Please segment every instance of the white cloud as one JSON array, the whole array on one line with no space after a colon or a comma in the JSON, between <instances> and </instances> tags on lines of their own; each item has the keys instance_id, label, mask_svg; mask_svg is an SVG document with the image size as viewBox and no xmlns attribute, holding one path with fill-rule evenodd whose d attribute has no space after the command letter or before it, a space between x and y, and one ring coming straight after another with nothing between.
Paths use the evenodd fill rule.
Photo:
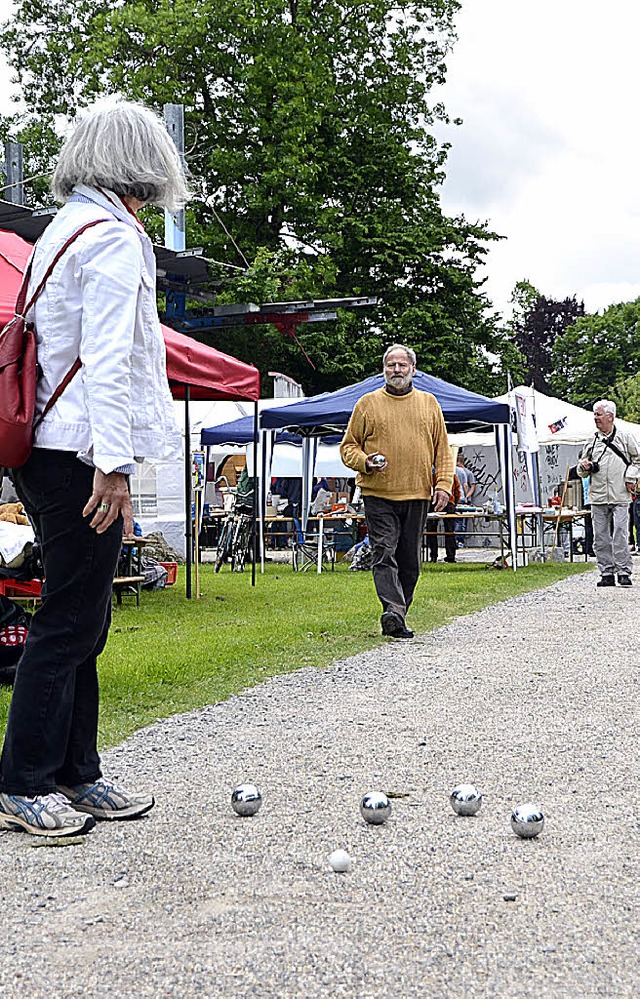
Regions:
<instances>
[{"instance_id":1,"label":"white cloud","mask_svg":"<svg viewBox=\"0 0 640 999\"><path fill-rule=\"evenodd\" d=\"M462 212L472 221L484 220L505 239L491 247L486 268L487 292L500 310L505 311L515 282L526 277L544 294L560 297L576 294L590 311L640 295L640 136L637 126L640 71L636 40L640 37L640 4L635 0L610 0L606 6L587 0L464 0L458 19L459 40L448 60L448 81L439 94L451 115L463 118L463 126L443 130L440 135L452 143L442 204L451 215ZM0 59L0 113L12 111L10 72ZM10 0L0 0L0 21L9 18L13 6Z\"/></svg>"},{"instance_id":2,"label":"white cloud","mask_svg":"<svg viewBox=\"0 0 640 999\"><path fill-rule=\"evenodd\" d=\"M640 187L637 176L640 142L636 127L640 69L636 51L640 28L640 6L633 0L612 0L607 7L582 0L539 0L533 5L509 0L467 1L458 18L459 41L448 61L448 81L440 94L450 114L465 119L462 127L447 130L447 139L452 142L442 204L449 213L464 212L470 220L484 219L507 240L491 247L486 268L487 291L500 309L505 310L515 281L526 277L545 294L562 297L575 294L591 309L636 296L640 281Z\"/></svg>"}]
</instances>

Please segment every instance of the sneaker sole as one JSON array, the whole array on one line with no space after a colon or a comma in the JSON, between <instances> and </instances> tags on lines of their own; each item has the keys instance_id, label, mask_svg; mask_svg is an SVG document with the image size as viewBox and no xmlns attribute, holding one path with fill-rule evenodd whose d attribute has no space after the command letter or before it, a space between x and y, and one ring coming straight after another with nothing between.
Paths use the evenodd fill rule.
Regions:
<instances>
[{"instance_id":1,"label":"sneaker sole","mask_svg":"<svg viewBox=\"0 0 640 999\"><path fill-rule=\"evenodd\" d=\"M10 816L5 813L0 813L0 827L12 831L22 831L34 836L49 838L59 838L86 835L95 825L95 820L89 815L82 826L47 829L32 825L25 820L17 816Z\"/></svg>"},{"instance_id":2,"label":"sneaker sole","mask_svg":"<svg viewBox=\"0 0 640 999\"><path fill-rule=\"evenodd\" d=\"M108 810L86 805L76 804L72 802L74 808L93 817L97 821L109 821L128 820L138 818L148 813L155 806L155 798L151 802L143 805L135 805L125 809Z\"/></svg>"}]
</instances>

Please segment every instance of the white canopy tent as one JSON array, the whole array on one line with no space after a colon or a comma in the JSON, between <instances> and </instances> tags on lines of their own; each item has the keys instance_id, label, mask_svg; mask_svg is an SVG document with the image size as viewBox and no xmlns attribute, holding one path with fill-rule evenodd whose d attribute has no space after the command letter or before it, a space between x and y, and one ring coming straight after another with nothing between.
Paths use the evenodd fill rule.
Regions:
<instances>
[{"instance_id":1,"label":"white canopy tent","mask_svg":"<svg viewBox=\"0 0 640 999\"><path fill-rule=\"evenodd\" d=\"M181 458L175 461L146 460L139 465L131 479L131 490L135 518L140 524L145 534L159 530L176 550L185 555L185 539L184 520L185 490L184 464ZM202 428L221 425L243 417L253 415L255 403L248 401L191 401L190 406L190 452L201 449L200 437ZM253 446L241 447L234 445L232 450L229 446L210 447L208 458L217 465L231 452L249 454ZM258 400L259 411L269 407L286 405L289 400L274 398ZM176 414L180 423L184 403L175 400Z\"/></svg>"},{"instance_id":2,"label":"white canopy tent","mask_svg":"<svg viewBox=\"0 0 640 999\"><path fill-rule=\"evenodd\" d=\"M543 445L552 444L583 444L592 438L595 432L595 427L592 410L584 409L554 397L546 395L528 386L518 386L496 400L507 403L513 408L516 394L528 396L533 400L533 410L535 418L538 443ZM640 425L616 418L616 425L640 439Z\"/></svg>"},{"instance_id":3,"label":"white canopy tent","mask_svg":"<svg viewBox=\"0 0 640 999\"><path fill-rule=\"evenodd\" d=\"M531 398L540 450L536 458L542 505L562 484L568 467L575 464L585 443L592 439L596 429L592 411L575 406L560 399L546 395L528 386L518 386L508 393L498 397L498 401L508 403L514 410L516 393ZM474 503L479 506L500 492L497 454L493 440L484 433L450 434L450 442L464 451L466 463L474 472L477 483ZM535 499L528 474L526 457L518 448L517 439L514 434L513 472L516 503L530 503ZM640 440L640 426L617 418L616 425L632 433Z\"/></svg>"}]
</instances>

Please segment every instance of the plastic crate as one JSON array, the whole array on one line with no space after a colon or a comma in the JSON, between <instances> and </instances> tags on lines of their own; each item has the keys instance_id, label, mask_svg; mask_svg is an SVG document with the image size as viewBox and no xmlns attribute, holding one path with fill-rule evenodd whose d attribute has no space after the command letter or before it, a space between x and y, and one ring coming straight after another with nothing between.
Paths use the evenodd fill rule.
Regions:
<instances>
[{"instance_id":1,"label":"plastic crate","mask_svg":"<svg viewBox=\"0 0 640 999\"><path fill-rule=\"evenodd\" d=\"M37 598L41 596L42 586L42 581L35 579L27 581L21 581L14 579L0 579L0 594L9 597L30 597Z\"/></svg>"},{"instance_id":2,"label":"plastic crate","mask_svg":"<svg viewBox=\"0 0 640 999\"><path fill-rule=\"evenodd\" d=\"M175 584L177 580L178 562L160 562L159 564L163 566L167 571L167 575L166 586L169 586Z\"/></svg>"}]
</instances>

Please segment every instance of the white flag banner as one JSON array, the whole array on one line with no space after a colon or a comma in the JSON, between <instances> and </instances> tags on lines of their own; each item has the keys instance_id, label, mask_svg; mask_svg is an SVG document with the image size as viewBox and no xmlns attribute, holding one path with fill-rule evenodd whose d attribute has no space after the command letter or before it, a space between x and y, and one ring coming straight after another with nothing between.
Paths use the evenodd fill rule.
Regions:
<instances>
[{"instance_id":1,"label":"white flag banner","mask_svg":"<svg viewBox=\"0 0 640 999\"><path fill-rule=\"evenodd\" d=\"M515 391L515 405L518 449L526 454L538 453L539 447L536 426L534 396L520 393Z\"/></svg>"}]
</instances>

